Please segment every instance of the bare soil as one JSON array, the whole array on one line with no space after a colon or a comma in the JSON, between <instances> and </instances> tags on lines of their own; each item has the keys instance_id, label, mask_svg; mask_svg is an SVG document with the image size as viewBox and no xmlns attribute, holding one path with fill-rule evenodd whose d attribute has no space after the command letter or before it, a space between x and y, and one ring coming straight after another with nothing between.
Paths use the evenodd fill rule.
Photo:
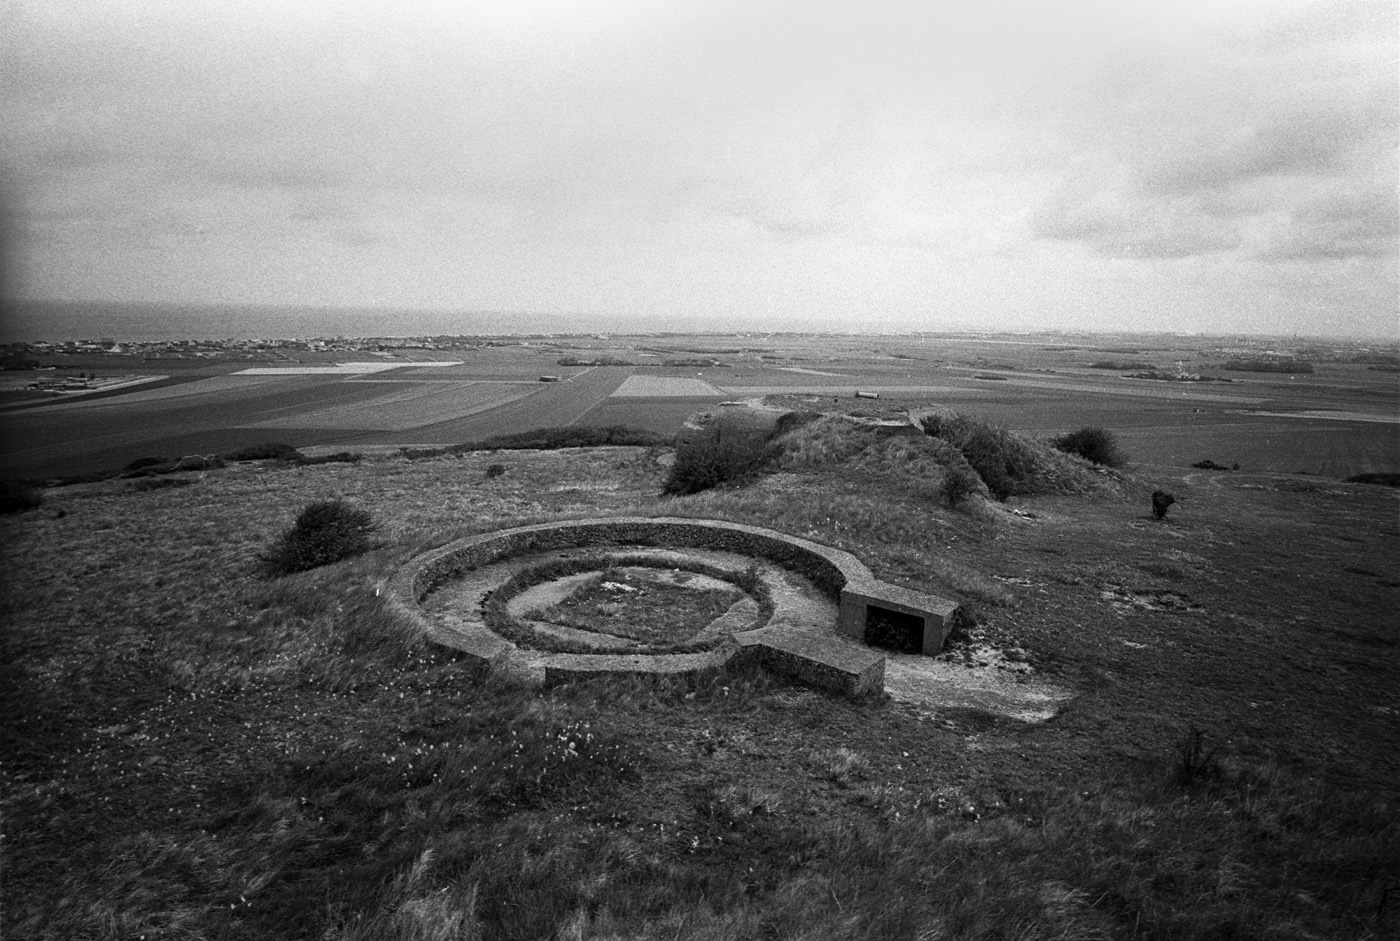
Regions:
<instances>
[{"instance_id":1,"label":"bare soil","mask_svg":"<svg viewBox=\"0 0 1400 941\"><path fill-rule=\"evenodd\" d=\"M695 573L669 573L628 565L579 587L565 597L534 611L535 618L585 631L606 633L649 643L681 643L693 637L729 610L739 598L739 591L721 580Z\"/></svg>"}]
</instances>

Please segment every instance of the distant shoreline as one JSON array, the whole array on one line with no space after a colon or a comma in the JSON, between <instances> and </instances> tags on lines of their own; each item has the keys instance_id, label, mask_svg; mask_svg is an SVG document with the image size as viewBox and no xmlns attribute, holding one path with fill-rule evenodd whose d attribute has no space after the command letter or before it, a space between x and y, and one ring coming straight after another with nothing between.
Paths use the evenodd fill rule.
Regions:
<instances>
[{"instance_id":1,"label":"distant shoreline","mask_svg":"<svg viewBox=\"0 0 1400 941\"><path fill-rule=\"evenodd\" d=\"M883 318L869 321L859 328L807 319L762 321L724 316L698 324L694 317L640 314L547 313L481 310L467 311L339 307L107 302L6 299L0 309L0 343L106 340L121 342L176 340L459 337L463 338L595 336L599 334L640 335L742 335L919 336L946 340L1004 338L1011 342L1034 342L1031 337L1062 341L1077 337L1135 337L1147 339L1229 340L1250 345L1263 342L1298 343L1333 342L1398 345L1400 335L1257 334L1151 330L1097 331L1067 328L1039 330L999 329L942 318L931 318L922 325Z\"/></svg>"}]
</instances>

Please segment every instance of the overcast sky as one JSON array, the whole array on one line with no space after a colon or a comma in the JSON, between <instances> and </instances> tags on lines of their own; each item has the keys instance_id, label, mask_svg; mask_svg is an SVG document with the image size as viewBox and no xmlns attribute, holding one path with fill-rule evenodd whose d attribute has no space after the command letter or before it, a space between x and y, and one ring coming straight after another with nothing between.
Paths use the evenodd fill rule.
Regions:
<instances>
[{"instance_id":1,"label":"overcast sky","mask_svg":"<svg viewBox=\"0 0 1400 941\"><path fill-rule=\"evenodd\" d=\"M416 3L399 0L0 0L0 182L12 237L11 293L31 298L509 310L726 319L813 326L1149 329L1400 336L1397 263L1398 26L1396 2L1049 0L926 2L546 0Z\"/></svg>"}]
</instances>

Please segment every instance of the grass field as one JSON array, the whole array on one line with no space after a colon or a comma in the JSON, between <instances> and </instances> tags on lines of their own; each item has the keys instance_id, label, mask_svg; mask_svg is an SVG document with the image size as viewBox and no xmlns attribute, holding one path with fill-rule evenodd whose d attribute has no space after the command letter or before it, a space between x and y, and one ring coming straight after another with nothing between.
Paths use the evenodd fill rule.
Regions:
<instances>
[{"instance_id":1,"label":"grass field","mask_svg":"<svg viewBox=\"0 0 1400 941\"><path fill-rule=\"evenodd\" d=\"M49 491L44 507L0 520L5 710L0 719L1 935L18 938L348 939L951 939L1387 939L1400 928L1393 886L1400 881L1400 494L1391 489L1271 474L1199 472L1145 464L1092 494L1031 497L952 510L858 459L773 473L744 488L659 499L665 468L644 448L403 458L389 453L353 466L228 466L173 488L145 491L118 479ZM426 647L380 607L377 587L407 557L458 536L538 519L634 513L724 518L776 528L854 552L882 577L962 600L977 618L945 662L972 673L986 648L1007 651L1072 694L1049 721L1029 723L968 705L842 700L751 670L671 682L607 679L538 692L474 680L462 664ZM381 545L361 558L283 579L261 576L258 558L309 501L337 495L373 512ZM1165 523L1152 520L1146 495L1161 486L1183 498Z\"/></svg>"}]
</instances>

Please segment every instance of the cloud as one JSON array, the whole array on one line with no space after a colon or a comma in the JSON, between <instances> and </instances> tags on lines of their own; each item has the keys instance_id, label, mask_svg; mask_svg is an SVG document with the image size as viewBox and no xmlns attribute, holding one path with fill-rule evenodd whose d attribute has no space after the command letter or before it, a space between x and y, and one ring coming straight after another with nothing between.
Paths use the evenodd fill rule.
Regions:
<instances>
[{"instance_id":1,"label":"cloud","mask_svg":"<svg viewBox=\"0 0 1400 941\"><path fill-rule=\"evenodd\" d=\"M1400 211L1393 194L1378 187L1374 193L1335 191L1321 194L1285 215L1263 218L1252 257L1274 262L1394 258L1400 239Z\"/></svg>"},{"instance_id":2,"label":"cloud","mask_svg":"<svg viewBox=\"0 0 1400 941\"><path fill-rule=\"evenodd\" d=\"M483 4L248 0L13 0L15 28L0 33L0 130L8 172L36 238L36 290L99 293L110 272L139 266L153 295L199 269L201 290L226 267L226 292L243 291L250 271L284 272L258 285L264 296L347 297L403 268L419 297L445 305L470 304L488 282L502 304L519 288L562 309L583 299L606 308L611 284L666 306L744 305L769 289L837 307L923 305L951 292L975 302L1030 310L1047 303L1046 272L1054 272L1064 311L1108 303L1103 278L1125 277L1117 308L1137 289L1152 293L1142 310L1168 309L1152 277L1192 277L1205 268L1291 286L1346 257L1383 280L1395 237L1395 17L1390 3L1043 2L996 0L983 4L777 0L773 3L546 0ZM878 264L895 273L862 282Z\"/></svg>"},{"instance_id":3,"label":"cloud","mask_svg":"<svg viewBox=\"0 0 1400 941\"><path fill-rule=\"evenodd\" d=\"M1180 258L1232 250L1240 244L1241 236L1232 224L1203 209L1199 199L1191 195L1162 198L1143 186L1130 167L1101 160L1084 162L1036 211L1029 220L1032 235L1042 239L1085 243L1100 255L1133 258Z\"/></svg>"},{"instance_id":4,"label":"cloud","mask_svg":"<svg viewBox=\"0 0 1400 941\"><path fill-rule=\"evenodd\" d=\"M1229 129L1213 129L1211 136L1184 141L1177 151L1146 161L1140 172L1145 186L1165 194L1182 194L1226 187L1258 177L1313 175L1317 176L1348 172L1350 160L1358 150L1367 150L1378 135L1376 117L1343 105L1329 110L1319 107L1314 110L1265 115L1263 125L1248 123Z\"/></svg>"},{"instance_id":5,"label":"cloud","mask_svg":"<svg viewBox=\"0 0 1400 941\"><path fill-rule=\"evenodd\" d=\"M1241 260L1314 261L1394 255L1396 152L1399 142L1394 5L1320 3L1297 9L1263 29L1220 28L1154 56L1130 57L1105 74L1111 85L1101 98L1098 124L1088 123L1086 113L1070 129L1082 135L1081 153L1031 214L1031 234L1038 239L1079 244L1100 255L1166 259L1228 253Z\"/></svg>"}]
</instances>

